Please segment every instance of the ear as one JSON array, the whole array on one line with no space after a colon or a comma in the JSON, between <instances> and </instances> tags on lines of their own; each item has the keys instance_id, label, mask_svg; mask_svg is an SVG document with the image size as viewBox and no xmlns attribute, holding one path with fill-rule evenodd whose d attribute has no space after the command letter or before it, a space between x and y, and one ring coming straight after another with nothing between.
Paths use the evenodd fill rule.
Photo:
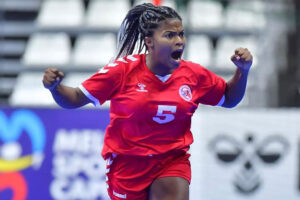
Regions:
<instances>
[{"instance_id":1,"label":"ear","mask_svg":"<svg viewBox=\"0 0 300 200\"><path fill-rule=\"evenodd\" d=\"M151 37L145 37L144 40L145 46L146 44L147 49L151 49L152 46L153 48L153 38Z\"/></svg>"}]
</instances>

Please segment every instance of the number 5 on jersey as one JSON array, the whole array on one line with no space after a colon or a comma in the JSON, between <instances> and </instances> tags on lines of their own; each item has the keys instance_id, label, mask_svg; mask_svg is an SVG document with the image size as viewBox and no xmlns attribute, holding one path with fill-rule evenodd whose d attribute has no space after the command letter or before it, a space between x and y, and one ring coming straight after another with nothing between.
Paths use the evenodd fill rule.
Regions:
<instances>
[{"instance_id":1,"label":"number 5 on jersey","mask_svg":"<svg viewBox=\"0 0 300 200\"><path fill-rule=\"evenodd\" d=\"M160 124L163 124L173 121L175 117L174 114L177 112L176 111L177 107L175 106L162 105L158 105L158 110L156 116L154 117L153 118L154 121ZM166 111L171 112L171 113L163 113ZM174 113L173 115L172 113L173 113Z\"/></svg>"}]
</instances>

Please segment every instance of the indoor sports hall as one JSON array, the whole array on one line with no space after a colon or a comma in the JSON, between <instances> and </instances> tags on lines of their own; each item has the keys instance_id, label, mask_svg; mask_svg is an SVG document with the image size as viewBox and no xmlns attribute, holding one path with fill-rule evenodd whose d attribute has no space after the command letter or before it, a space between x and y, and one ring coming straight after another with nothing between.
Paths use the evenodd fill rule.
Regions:
<instances>
[{"instance_id":1,"label":"indoor sports hall","mask_svg":"<svg viewBox=\"0 0 300 200\"><path fill-rule=\"evenodd\" d=\"M101 156L106 131L111 121L111 101L107 101L98 107L90 103L78 109L64 109L57 104L49 91L43 84L43 78L46 68L58 68L64 75L62 84L76 88L95 73L109 73L106 67L115 68L117 64L113 60L117 53L118 33L121 23L128 12L136 6L145 3L167 6L176 10L182 18L182 24L186 41L182 59L197 63L229 82L237 68L230 59L236 49L241 47L249 49L253 57L253 63L249 72L245 95L240 103L233 108L228 108L199 104L192 118L190 128L194 140L189 149L192 179L189 188L189 200L300 200L300 1L296 0L0 0L0 200L106 200L111 199L108 194L107 175L113 162L109 159L104 160ZM176 110L170 109L176 107L159 105L152 119L161 124L173 122ZM186 101L190 101L192 93L188 85L186 90L180 89L178 95ZM145 84L139 83L137 91L146 96L151 92ZM113 199L123 199L134 200L122 193L113 191ZM118 62L128 63L137 59L133 54L119 59ZM135 48L134 54L139 54Z\"/></svg>"}]
</instances>

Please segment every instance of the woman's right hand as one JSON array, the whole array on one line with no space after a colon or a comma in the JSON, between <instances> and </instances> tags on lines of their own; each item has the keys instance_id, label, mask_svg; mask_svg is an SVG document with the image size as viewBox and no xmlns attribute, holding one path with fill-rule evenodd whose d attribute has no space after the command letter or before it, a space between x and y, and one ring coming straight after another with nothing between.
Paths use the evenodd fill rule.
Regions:
<instances>
[{"instance_id":1,"label":"woman's right hand","mask_svg":"<svg viewBox=\"0 0 300 200\"><path fill-rule=\"evenodd\" d=\"M60 71L56 68L48 68L47 70L46 68L43 79L43 83L44 87L50 90L52 90L56 88L60 83L64 77L64 73Z\"/></svg>"}]
</instances>

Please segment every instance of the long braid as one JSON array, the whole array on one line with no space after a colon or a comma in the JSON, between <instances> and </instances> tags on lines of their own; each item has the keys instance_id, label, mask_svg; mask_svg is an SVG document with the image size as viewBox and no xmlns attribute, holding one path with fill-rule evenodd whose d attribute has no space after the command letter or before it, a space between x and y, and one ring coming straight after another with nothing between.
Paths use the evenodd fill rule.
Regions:
<instances>
[{"instance_id":1,"label":"long braid","mask_svg":"<svg viewBox=\"0 0 300 200\"><path fill-rule=\"evenodd\" d=\"M153 35L154 31L159 25L160 22L167 19L176 18L182 20L176 11L169 7L163 6L155 6L150 3L143 3L145 4L138 5L131 9L127 14L121 25L118 35L118 47L117 58L132 54L137 44L138 53L141 53L142 49L145 47L144 40L145 37Z\"/></svg>"}]
</instances>

